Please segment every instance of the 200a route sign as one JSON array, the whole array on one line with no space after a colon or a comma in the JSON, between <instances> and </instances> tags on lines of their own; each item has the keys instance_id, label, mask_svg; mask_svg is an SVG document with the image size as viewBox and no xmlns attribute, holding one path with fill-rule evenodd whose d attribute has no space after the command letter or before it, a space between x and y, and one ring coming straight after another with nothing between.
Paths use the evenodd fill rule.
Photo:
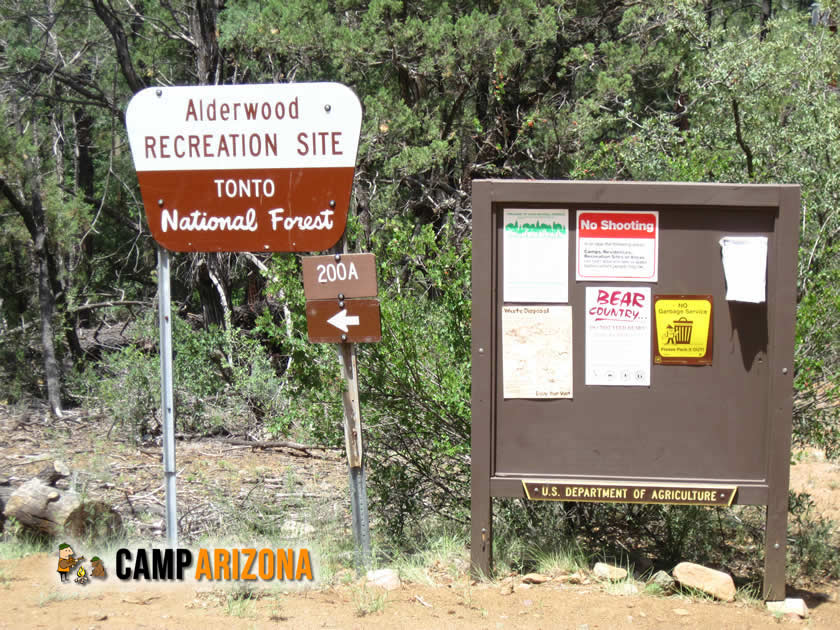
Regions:
<instances>
[{"instance_id":1,"label":"200a route sign","mask_svg":"<svg viewBox=\"0 0 840 630\"><path fill-rule=\"evenodd\" d=\"M347 300L320 300L307 302L306 309L308 336L310 342L319 343L368 343L381 341L380 307L377 299L349 299Z\"/></svg>"},{"instance_id":2,"label":"200a route sign","mask_svg":"<svg viewBox=\"0 0 840 630\"><path fill-rule=\"evenodd\" d=\"M142 90L133 97L126 112L128 135L151 234L161 246L174 251L320 251L333 247L345 230L361 124L361 104L349 87L336 83L292 83L288 84L159 87Z\"/></svg>"},{"instance_id":3,"label":"200a route sign","mask_svg":"<svg viewBox=\"0 0 840 630\"><path fill-rule=\"evenodd\" d=\"M339 298L374 297L378 295L375 255L371 253L358 253L354 254L339 254L324 256L306 256L301 259L302 265L304 292L307 300L337 299Z\"/></svg>"}]
</instances>

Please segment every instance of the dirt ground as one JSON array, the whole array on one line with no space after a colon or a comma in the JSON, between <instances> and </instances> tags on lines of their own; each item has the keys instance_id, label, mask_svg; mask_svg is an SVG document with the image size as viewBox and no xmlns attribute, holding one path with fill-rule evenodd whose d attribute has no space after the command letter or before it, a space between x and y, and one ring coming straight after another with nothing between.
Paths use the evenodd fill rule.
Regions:
<instances>
[{"instance_id":1,"label":"dirt ground","mask_svg":"<svg viewBox=\"0 0 840 630\"><path fill-rule=\"evenodd\" d=\"M640 593L621 594L621 589L584 575L583 584L570 584L567 576L557 576L542 585L523 584L517 575L502 582L472 582L464 571L426 571L424 580L404 580L398 589L387 592L359 580L349 571L312 587L287 589L275 586L242 596L241 591L192 583L138 584L116 580L111 566L108 580L87 585L61 584L56 573L57 554L41 553L0 560L0 628L170 628L187 629L292 627L297 628L566 628L577 630L620 628L766 628L782 626L840 629L838 583L815 584L804 591L788 586L788 596L804 598L811 612L806 619L773 616L760 601L740 599L731 604L681 596L664 597ZM189 542L214 533L224 534L233 513L245 518L269 520L307 546L306 540L317 540L325 525L350 536L346 468L339 452L327 452L324 459L304 458L280 449L258 451L219 440L181 441L176 448L182 537ZM145 544L162 544L163 498L159 450L153 445L136 446L119 440L118 430L104 421L74 415L57 423L35 413L23 414L0 410L0 474L15 485L33 476L45 463L59 456L75 471L73 486L114 505L130 528L144 537ZM816 453L805 453L791 469L792 488L810 492L822 514L840 521L840 466L826 462ZM270 497L281 501L283 509L274 513L264 507ZM106 564L115 560L112 553L105 554ZM97 553L81 544L81 553Z\"/></svg>"}]
</instances>

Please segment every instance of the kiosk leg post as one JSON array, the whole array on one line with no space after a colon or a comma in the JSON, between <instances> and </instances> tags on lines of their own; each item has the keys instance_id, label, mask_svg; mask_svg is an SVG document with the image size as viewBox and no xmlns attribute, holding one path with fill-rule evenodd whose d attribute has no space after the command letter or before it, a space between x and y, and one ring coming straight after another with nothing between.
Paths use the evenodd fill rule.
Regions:
<instances>
[{"instance_id":1,"label":"kiosk leg post","mask_svg":"<svg viewBox=\"0 0 840 630\"><path fill-rule=\"evenodd\" d=\"M485 486L479 492L475 487L472 492L471 515L471 573L477 579L490 576L492 567L492 499L490 495L489 480L484 479L479 485ZM476 478L473 474L473 484L476 485Z\"/></svg>"},{"instance_id":2,"label":"kiosk leg post","mask_svg":"<svg viewBox=\"0 0 840 630\"><path fill-rule=\"evenodd\" d=\"M785 600L785 568L787 524L787 500L780 506L780 501L771 499L766 512L765 547L765 559L763 593L763 598L767 601Z\"/></svg>"}]
</instances>

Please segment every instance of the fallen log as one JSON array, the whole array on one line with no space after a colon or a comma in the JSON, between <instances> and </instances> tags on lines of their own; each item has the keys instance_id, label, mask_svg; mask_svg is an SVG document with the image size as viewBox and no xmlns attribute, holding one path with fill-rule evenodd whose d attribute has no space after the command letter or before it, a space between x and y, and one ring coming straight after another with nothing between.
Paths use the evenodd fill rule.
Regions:
<instances>
[{"instance_id":1,"label":"fallen log","mask_svg":"<svg viewBox=\"0 0 840 630\"><path fill-rule=\"evenodd\" d=\"M109 505L98 501L84 500L79 494L68 489L59 489L55 485L59 480L69 476L70 471L64 463L57 461L49 464L33 478L13 490L4 502L3 515L6 519L13 518L24 527L53 536L66 535L77 537L94 535L118 530L121 525L121 518Z\"/></svg>"}]
</instances>

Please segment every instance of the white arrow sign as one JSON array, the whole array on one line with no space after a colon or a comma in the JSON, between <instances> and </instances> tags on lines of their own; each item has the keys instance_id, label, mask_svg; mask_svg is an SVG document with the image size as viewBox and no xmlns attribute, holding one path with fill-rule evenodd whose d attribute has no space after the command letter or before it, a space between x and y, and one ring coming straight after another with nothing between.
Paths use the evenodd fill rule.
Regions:
<instances>
[{"instance_id":1,"label":"white arrow sign","mask_svg":"<svg viewBox=\"0 0 840 630\"><path fill-rule=\"evenodd\" d=\"M359 325L359 316L347 316L347 309L343 309L327 320L328 323L346 333L348 332L348 326L352 326Z\"/></svg>"}]
</instances>

